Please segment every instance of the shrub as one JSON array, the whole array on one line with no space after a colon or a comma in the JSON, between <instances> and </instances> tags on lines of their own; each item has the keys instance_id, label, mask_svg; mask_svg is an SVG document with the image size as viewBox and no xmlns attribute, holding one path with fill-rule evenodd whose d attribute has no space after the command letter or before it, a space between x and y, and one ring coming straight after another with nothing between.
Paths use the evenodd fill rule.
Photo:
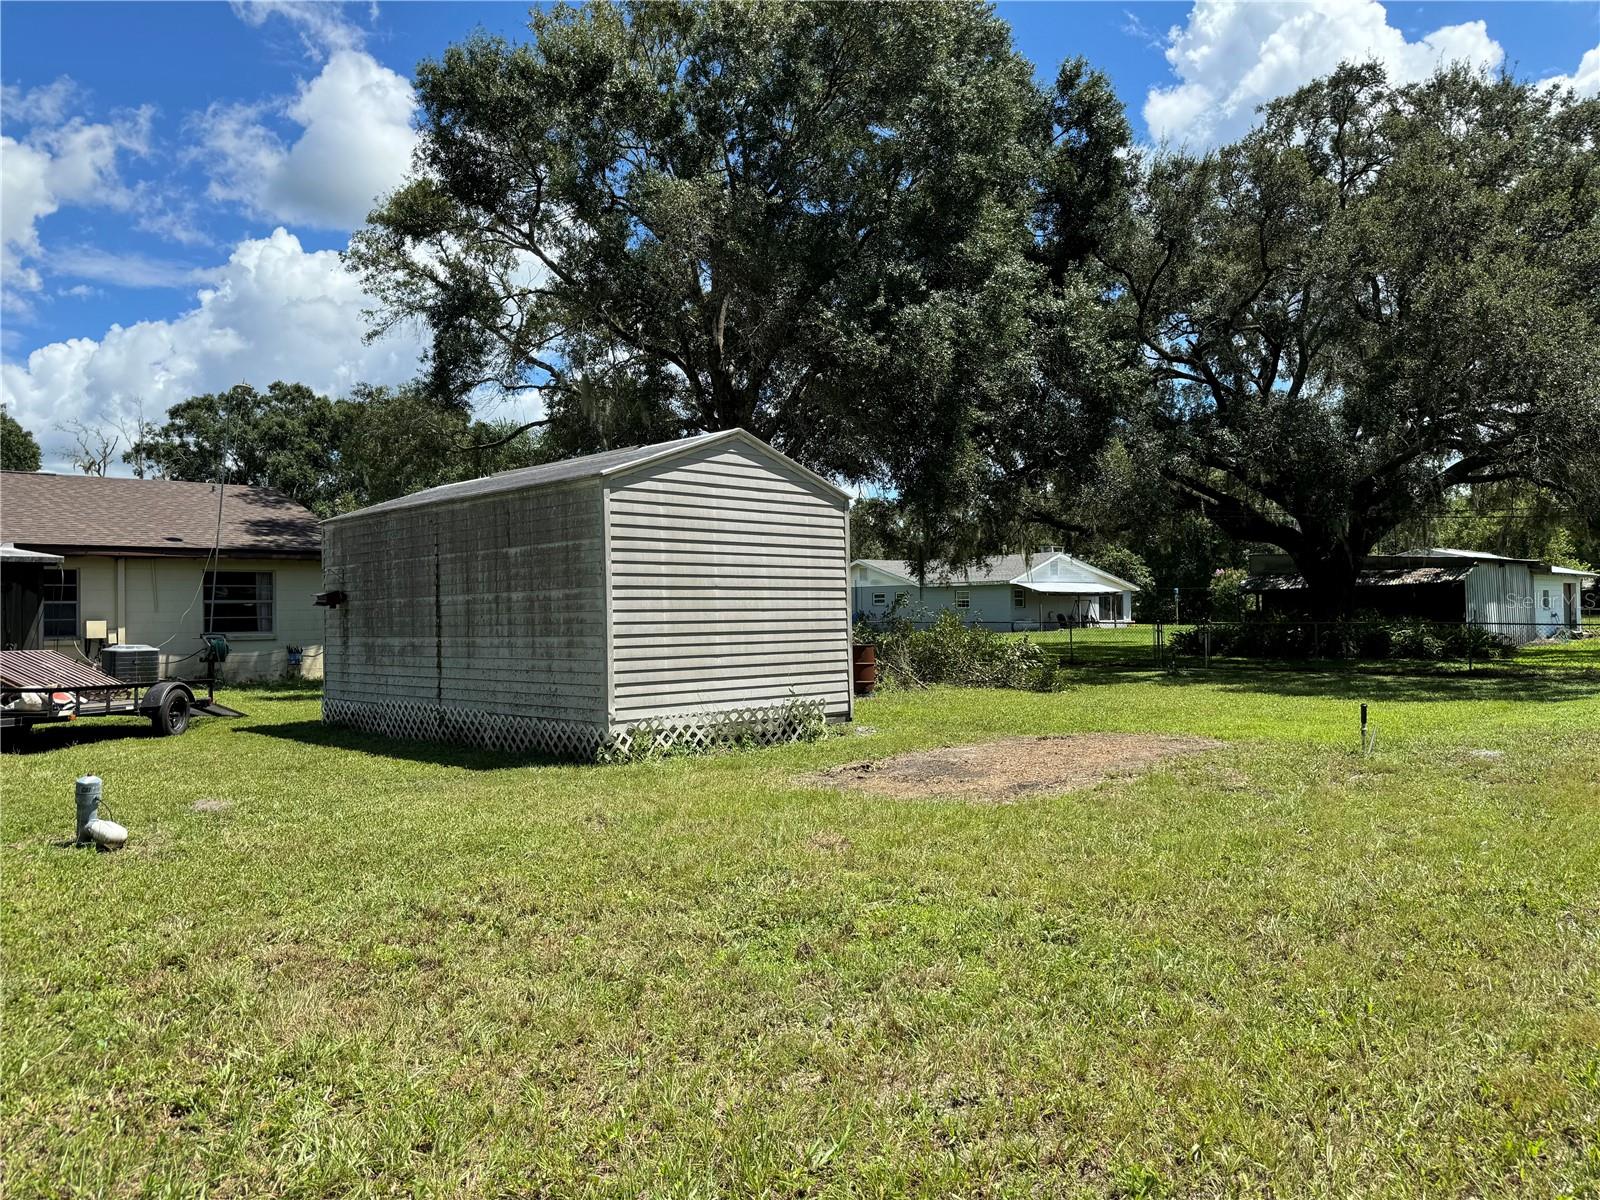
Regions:
<instances>
[{"instance_id":1,"label":"shrub","mask_svg":"<svg viewBox=\"0 0 1600 1200\"><path fill-rule=\"evenodd\" d=\"M1209 613L1213 621L1239 621L1245 618L1247 605L1247 595L1242 589L1248 574L1245 570L1234 568L1221 568L1214 572L1208 588Z\"/></svg>"},{"instance_id":2,"label":"shrub","mask_svg":"<svg viewBox=\"0 0 1600 1200\"><path fill-rule=\"evenodd\" d=\"M1432 622L1419 619L1360 618L1346 622L1275 621L1247 621L1217 624L1179 631L1171 635L1170 644L1176 654L1195 657L1204 655L1207 628L1210 633L1210 652L1212 656L1293 660L1320 658L1334 659L1446 661L1503 657L1516 649L1508 639L1481 626Z\"/></svg>"},{"instance_id":3,"label":"shrub","mask_svg":"<svg viewBox=\"0 0 1600 1200\"><path fill-rule=\"evenodd\" d=\"M1036 644L1026 639L1012 639L977 626L964 625L953 612L942 612L929 629L917 630L900 621L879 632L858 627L857 640L876 643L879 682L891 687L919 687L941 684L972 687L1028 688L1044 690L1054 686L1056 668Z\"/></svg>"}]
</instances>

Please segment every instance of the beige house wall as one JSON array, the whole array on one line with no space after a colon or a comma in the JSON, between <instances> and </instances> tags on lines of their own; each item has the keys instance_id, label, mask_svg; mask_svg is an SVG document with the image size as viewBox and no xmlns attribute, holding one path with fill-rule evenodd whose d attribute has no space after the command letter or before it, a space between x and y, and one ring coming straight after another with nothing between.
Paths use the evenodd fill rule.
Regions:
<instances>
[{"instance_id":1,"label":"beige house wall","mask_svg":"<svg viewBox=\"0 0 1600 1200\"><path fill-rule=\"evenodd\" d=\"M199 593L205 561L194 558L67 556L62 568L78 572L78 637L74 640L45 639L44 647L70 654L83 645L86 621L105 621L108 641L154 645L161 648L163 673L198 678L204 670L193 654L201 648L203 598ZM271 572L274 579L273 630L269 633L228 633L231 653L222 671L223 678L236 681L282 677L288 673L287 646L294 645L304 648L300 676L321 679L323 672L323 612L312 604L316 593L322 590L320 561L224 558L216 564L218 570Z\"/></svg>"}]
</instances>

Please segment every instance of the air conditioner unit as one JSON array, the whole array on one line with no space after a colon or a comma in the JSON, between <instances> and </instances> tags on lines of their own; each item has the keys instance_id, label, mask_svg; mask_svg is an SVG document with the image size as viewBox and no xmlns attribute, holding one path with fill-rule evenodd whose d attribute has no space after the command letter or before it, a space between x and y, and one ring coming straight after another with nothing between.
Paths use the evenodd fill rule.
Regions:
<instances>
[{"instance_id":1,"label":"air conditioner unit","mask_svg":"<svg viewBox=\"0 0 1600 1200\"><path fill-rule=\"evenodd\" d=\"M154 646L134 644L118 644L101 649L99 656L100 669L118 680L132 685L147 686L159 682L161 650Z\"/></svg>"}]
</instances>

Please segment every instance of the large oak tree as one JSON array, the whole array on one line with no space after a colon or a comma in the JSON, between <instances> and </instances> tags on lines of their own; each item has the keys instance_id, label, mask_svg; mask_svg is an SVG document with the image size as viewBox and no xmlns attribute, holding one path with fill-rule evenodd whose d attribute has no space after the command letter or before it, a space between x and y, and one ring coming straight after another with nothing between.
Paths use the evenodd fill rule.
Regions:
<instances>
[{"instance_id":1,"label":"large oak tree","mask_svg":"<svg viewBox=\"0 0 1600 1200\"><path fill-rule=\"evenodd\" d=\"M534 10L526 44L475 36L417 70L422 137L414 173L354 239L348 260L380 302L375 325L418 319L432 332L429 385L434 394L480 405L536 389L549 415L551 445L570 452L703 430L745 427L810 466L845 478L886 480L907 493L953 476L966 449L982 375L1029 336L1024 314L1038 273L1029 256L1036 152L1048 135L1049 109L1000 19L979 4L878 5L645 3Z\"/></svg>"},{"instance_id":2,"label":"large oak tree","mask_svg":"<svg viewBox=\"0 0 1600 1200\"><path fill-rule=\"evenodd\" d=\"M1147 165L1127 235L1112 256L1133 336L1155 381L1144 432L1163 477L1235 537L1280 547L1294 559L1328 612L1349 612L1358 562L1389 532L1466 485L1525 480L1574 505L1593 503L1600 435L1600 104L1458 69L1413 86L1393 86L1371 65L1347 67L1267 107L1261 127L1237 143L1208 156L1160 155Z\"/></svg>"}]
</instances>

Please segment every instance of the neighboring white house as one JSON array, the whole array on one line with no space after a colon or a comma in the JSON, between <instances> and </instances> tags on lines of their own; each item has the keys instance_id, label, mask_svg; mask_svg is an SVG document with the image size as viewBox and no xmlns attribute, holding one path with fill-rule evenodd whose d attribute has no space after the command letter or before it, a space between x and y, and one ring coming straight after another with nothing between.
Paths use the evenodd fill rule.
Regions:
<instances>
[{"instance_id":1,"label":"neighboring white house","mask_svg":"<svg viewBox=\"0 0 1600 1200\"><path fill-rule=\"evenodd\" d=\"M328 657L323 719L383 734L588 757L632 737L642 724L656 735L700 743L758 726L757 737L782 737L782 715L813 707L836 719L852 713L850 619L847 583L848 494L739 429L668 443L622 449L439 487L331 519L323 525Z\"/></svg>"},{"instance_id":2,"label":"neighboring white house","mask_svg":"<svg viewBox=\"0 0 1600 1200\"><path fill-rule=\"evenodd\" d=\"M320 538L316 516L302 506L269 489L229 485L220 491L211 483L8 472L0 474L0 541L62 557L60 566L46 573L41 648L90 657L105 643L141 643L161 648L163 673L198 676L202 632L225 633L232 647L222 677L234 680L283 676L289 671L289 647L302 651L299 674L319 678L322 672L321 615L313 600L321 585Z\"/></svg>"},{"instance_id":3,"label":"neighboring white house","mask_svg":"<svg viewBox=\"0 0 1600 1200\"><path fill-rule=\"evenodd\" d=\"M954 611L963 621L997 630L1031 630L1072 625L1130 625L1136 585L1063 552L1049 551L1031 555L1002 555L968 567L954 569L931 563L919 579L915 564L899 560L857 559L851 563L852 608L857 618L881 619L893 613L919 624L933 620L942 611Z\"/></svg>"}]
</instances>

